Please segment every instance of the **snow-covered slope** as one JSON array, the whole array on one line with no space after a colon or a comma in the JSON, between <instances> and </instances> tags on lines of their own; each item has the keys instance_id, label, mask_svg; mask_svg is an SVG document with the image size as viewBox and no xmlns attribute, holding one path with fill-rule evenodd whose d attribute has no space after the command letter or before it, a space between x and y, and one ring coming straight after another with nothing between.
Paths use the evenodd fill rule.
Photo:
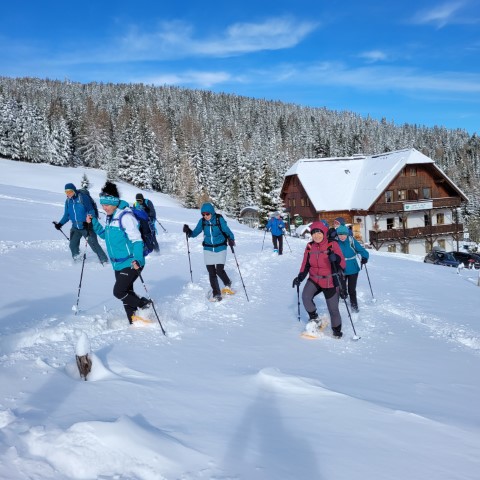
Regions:
<instances>
[{"instance_id":1,"label":"snow-covered slope","mask_svg":"<svg viewBox=\"0 0 480 480\"><path fill-rule=\"evenodd\" d=\"M186 240L181 231L184 222L194 226L200 211L186 210L166 195L144 192L156 205L159 219L168 233L159 232L160 255L149 255L143 277L168 335L164 337L152 314L153 324L129 328L120 302L112 296L113 274L110 266L102 267L88 249L77 316L71 309L77 299L81 265L72 262L66 239L51 224L62 216L64 198L63 187L68 181L78 184L85 169L67 169L0 160L0 454L0 478L11 479L308 479L476 479L480 470L480 416L477 403L480 396L480 289L477 285L478 273L424 264L421 258L373 253L367 268L376 300L374 304L365 272L359 278L360 313L352 318L361 340L354 342L345 306L341 306L345 336L339 341L326 336L314 341L299 338L306 316L302 306L302 322L297 321L297 294L291 283L299 268L305 241L288 237L283 257L273 256L268 237L262 252L263 234L228 220L237 240L236 255L250 301L246 299L235 258L229 253L226 268L238 293L218 304L207 302L208 283L200 239L189 240L194 284L191 283ZM75 363L75 350L86 334L94 361L88 382L80 379ZM86 170L95 198L105 179L104 172ZM132 202L137 190L121 183L122 197ZM327 311L321 294L316 302L321 312ZM145 295L144 285L137 281L136 290Z\"/></svg>"}]
</instances>

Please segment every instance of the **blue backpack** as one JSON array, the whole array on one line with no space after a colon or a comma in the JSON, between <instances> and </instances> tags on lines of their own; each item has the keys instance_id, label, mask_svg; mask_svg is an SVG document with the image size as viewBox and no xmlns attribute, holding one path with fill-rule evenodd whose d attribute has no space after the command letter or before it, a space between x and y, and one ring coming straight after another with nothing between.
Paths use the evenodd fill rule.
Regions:
<instances>
[{"instance_id":1,"label":"blue backpack","mask_svg":"<svg viewBox=\"0 0 480 480\"><path fill-rule=\"evenodd\" d=\"M136 207L130 207L130 211L123 211L118 218L120 227L125 233L125 230L122 224L122 217L126 214L132 214L138 222L138 226L144 246L143 251L144 257L145 257L154 250L155 243L154 240L154 233L151 228L148 215L144 210Z\"/></svg>"}]
</instances>

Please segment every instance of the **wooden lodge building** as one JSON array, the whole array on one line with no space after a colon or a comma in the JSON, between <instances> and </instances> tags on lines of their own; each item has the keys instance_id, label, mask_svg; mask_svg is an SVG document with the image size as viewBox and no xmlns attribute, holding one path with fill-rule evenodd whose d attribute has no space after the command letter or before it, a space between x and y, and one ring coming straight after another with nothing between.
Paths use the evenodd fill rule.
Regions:
<instances>
[{"instance_id":1,"label":"wooden lodge building","mask_svg":"<svg viewBox=\"0 0 480 480\"><path fill-rule=\"evenodd\" d=\"M435 246L448 250L457 250L459 241L463 240L463 225L458 222L458 210L461 204L468 201L464 193L436 165L433 160L413 148L369 156L357 155L344 158L299 159L286 173L281 193L281 197L291 220L301 218L305 224L324 218L331 226L335 217L343 217L347 224L351 224L355 237L361 241L371 244L376 250L423 255Z\"/></svg>"}]
</instances>

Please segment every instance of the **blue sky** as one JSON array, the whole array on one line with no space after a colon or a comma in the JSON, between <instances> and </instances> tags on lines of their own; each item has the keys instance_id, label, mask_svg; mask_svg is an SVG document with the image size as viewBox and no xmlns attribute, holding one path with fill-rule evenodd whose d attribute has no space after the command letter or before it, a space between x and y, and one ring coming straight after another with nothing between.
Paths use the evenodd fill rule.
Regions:
<instances>
[{"instance_id":1,"label":"blue sky","mask_svg":"<svg viewBox=\"0 0 480 480\"><path fill-rule=\"evenodd\" d=\"M30 0L2 4L0 36L0 75L11 77L27 76L84 82L143 83L159 85L175 85L288 102L315 107L349 111L379 119L383 117L398 124L404 123L465 129L471 133L480 131L480 2L476 0L417 1L329 0L292 1L246 0L237 3L193 0L180 2L105 0L75 2Z\"/></svg>"}]
</instances>

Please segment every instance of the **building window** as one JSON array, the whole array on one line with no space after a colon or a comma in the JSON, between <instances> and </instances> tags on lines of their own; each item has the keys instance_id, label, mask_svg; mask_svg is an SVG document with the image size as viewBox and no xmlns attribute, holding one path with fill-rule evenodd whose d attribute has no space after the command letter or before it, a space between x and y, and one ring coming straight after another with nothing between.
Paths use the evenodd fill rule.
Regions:
<instances>
[{"instance_id":1,"label":"building window","mask_svg":"<svg viewBox=\"0 0 480 480\"><path fill-rule=\"evenodd\" d=\"M412 176L417 176L417 167L410 167L409 170L409 175Z\"/></svg>"},{"instance_id":2,"label":"building window","mask_svg":"<svg viewBox=\"0 0 480 480\"><path fill-rule=\"evenodd\" d=\"M305 199L303 198L301 198L301 206L304 207L305 207Z\"/></svg>"},{"instance_id":3,"label":"building window","mask_svg":"<svg viewBox=\"0 0 480 480\"><path fill-rule=\"evenodd\" d=\"M424 200L425 199L431 199L431 189L428 187L423 187L422 192Z\"/></svg>"},{"instance_id":4,"label":"building window","mask_svg":"<svg viewBox=\"0 0 480 480\"><path fill-rule=\"evenodd\" d=\"M437 242L439 247L440 247L441 250L445 250L446 246L446 244L445 239L439 239Z\"/></svg>"},{"instance_id":5,"label":"building window","mask_svg":"<svg viewBox=\"0 0 480 480\"><path fill-rule=\"evenodd\" d=\"M406 168L403 168L401 171L401 175L402 177L406 176Z\"/></svg>"},{"instance_id":6,"label":"building window","mask_svg":"<svg viewBox=\"0 0 480 480\"><path fill-rule=\"evenodd\" d=\"M408 192L408 200L418 200L418 189L409 189Z\"/></svg>"},{"instance_id":7,"label":"building window","mask_svg":"<svg viewBox=\"0 0 480 480\"><path fill-rule=\"evenodd\" d=\"M391 244L390 246L389 244L387 248L388 252L395 253L397 251L396 246L396 244Z\"/></svg>"},{"instance_id":8,"label":"building window","mask_svg":"<svg viewBox=\"0 0 480 480\"><path fill-rule=\"evenodd\" d=\"M406 200L407 198L407 191L405 190L397 190L397 196L399 201Z\"/></svg>"},{"instance_id":9,"label":"building window","mask_svg":"<svg viewBox=\"0 0 480 480\"><path fill-rule=\"evenodd\" d=\"M394 227L394 218L387 218L386 220L387 230L393 229Z\"/></svg>"},{"instance_id":10,"label":"building window","mask_svg":"<svg viewBox=\"0 0 480 480\"><path fill-rule=\"evenodd\" d=\"M296 207L296 202L294 197L292 200L292 207Z\"/></svg>"},{"instance_id":11,"label":"building window","mask_svg":"<svg viewBox=\"0 0 480 480\"><path fill-rule=\"evenodd\" d=\"M437 213L436 218L436 224L439 225L443 225L445 222L445 218L444 213Z\"/></svg>"},{"instance_id":12,"label":"building window","mask_svg":"<svg viewBox=\"0 0 480 480\"><path fill-rule=\"evenodd\" d=\"M385 191L385 202L388 203L392 203L393 201L393 191Z\"/></svg>"},{"instance_id":13,"label":"building window","mask_svg":"<svg viewBox=\"0 0 480 480\"><path fill-rule=\"evenodd\" d=\"M306 203L305 201L307 207L310 207L310 203L309 198L308 196L306 199Z\"/></svg>"},{"instance_id":14,"label":"building window","mask_svg":"<svg viewBox=\"0 0 480 480\"><path fill-rule=\"evenodd\" d=\"M426 213L425 215L424 213L424 225L426 226L430 226L431 224L431 219L430 214Z\"/></svg>"}]
</instances>

